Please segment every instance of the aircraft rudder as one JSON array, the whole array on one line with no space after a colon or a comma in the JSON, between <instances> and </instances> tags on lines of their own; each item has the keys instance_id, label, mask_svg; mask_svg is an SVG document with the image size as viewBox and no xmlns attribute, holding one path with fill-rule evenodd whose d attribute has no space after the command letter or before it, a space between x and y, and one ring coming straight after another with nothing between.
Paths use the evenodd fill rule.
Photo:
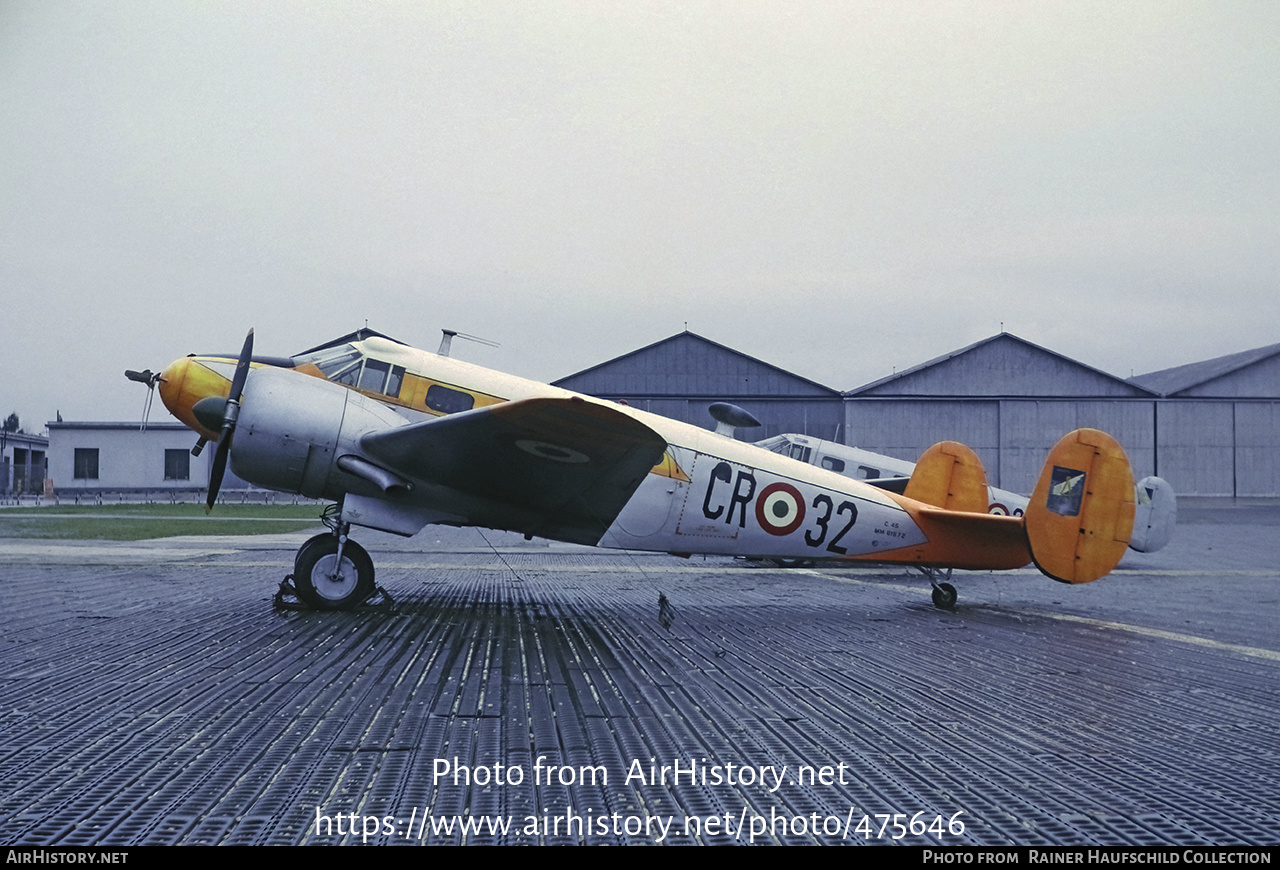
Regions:
<instances>
[{"instance_id":1,"label":"aircraft rudder","mask_svg":"<svg viewBox=\"0 0 1280 870\"><path fill-rule=\"evenodd\" d=\"M1108 574L1120 560L1128 546L1134 523L1134 484L1132 471L1123 448L1107 433L1094 429L1078 429L1063 437L1050 452L1023 519L1033 558L1039 570L1056 580L1069 583L1088 583Z\"/></svg>"},{"instance_id":2,"label":"aircraft rudder","mask_svg":"<svg viewBox=\"0 0 1280 870\"><path fill-rule=\"evenodd\" d=\"M930 447L919 459L904 492L905 497L933 506L963 512L986 513L988 506L988 489L984 468L977 454L964 444L953 441L942 441Z\"/></svg>"}]
</instances>

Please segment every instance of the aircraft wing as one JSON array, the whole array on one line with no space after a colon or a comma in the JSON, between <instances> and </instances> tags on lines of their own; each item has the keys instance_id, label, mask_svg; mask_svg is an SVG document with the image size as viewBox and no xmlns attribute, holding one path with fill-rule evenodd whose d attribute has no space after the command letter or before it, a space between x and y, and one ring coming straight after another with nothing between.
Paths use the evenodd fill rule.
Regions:
<instances>
[{"instance_id":1,"label":"aircraft wing","mask_svg":"<svg viewBox=\"0 0 1280 870\"><path fill-rule=\"evenodd\" d=\"M597 544L652 467L661 460L668 443L652 429L621 411L574 397L518 400L458 413L420 423L364 434L358 443L368 456L445 499L460 494L471 522L585 544Z\"/></svg>"}]
</instances>

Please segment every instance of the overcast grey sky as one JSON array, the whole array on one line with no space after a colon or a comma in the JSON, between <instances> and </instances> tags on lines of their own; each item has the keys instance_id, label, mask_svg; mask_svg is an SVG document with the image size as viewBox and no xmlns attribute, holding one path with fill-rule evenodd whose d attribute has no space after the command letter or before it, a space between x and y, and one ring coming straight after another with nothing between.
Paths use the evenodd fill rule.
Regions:
<instances>
[{"instance_id":1,"label":"overcast grey sky","mask_svg":"<svg viewBox=\"0 0 1280 870\"><path fill-rule=\"evenodd\" d=\"M1268 2L542 2L538 3L0 2L0 279L5 327L0 415L17 409L28 431L51 419L135 419L144 395L121 371L163 365L187 352L235 350L253 325L259 353L289 354L365 325L431 350L444 326L502 342L499 349L457 344L457 356L541 380L558 378L687 328L838 389L848 389L1005 329L1122 377L1280 341L1280 3Z\"/></svg>"}]
</instances>

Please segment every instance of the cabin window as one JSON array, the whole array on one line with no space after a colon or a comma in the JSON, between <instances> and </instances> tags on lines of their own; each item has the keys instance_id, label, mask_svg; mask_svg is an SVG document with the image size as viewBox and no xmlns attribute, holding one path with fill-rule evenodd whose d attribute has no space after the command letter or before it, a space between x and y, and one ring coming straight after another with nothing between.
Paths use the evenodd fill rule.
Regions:
<instances>
[{"instance_id":1,"label":"cabin window","mask_svg":"<svg viewBox=\"0 0 1280 870\"><path fill-rule=\"evenodd\" d=\"M838 473L843 473L845 469L845 463L843 460L829 456L824 456L821 460L821 467Z\"/></svg>"},{"instance_id":2,"label":"cabin window","mask_svg":"<svg viewBox=\"0 0 1280 870\"><path fill-rule=\"evenodd\" d=\"M469 410L474 406L475 398L470 394L449 388L440 384L432 384L428 389L425 400L426 407L434 411L444 414L449 414Z\"/></svg>"},{"instance_id":3,"label":"cabin window","mask_svg":"<svg viewBox=\"0 0 1280 870\"><path fill-rule=\"evenodd\" d=\"M97 480L99 476L99 450L95 448L74 448L74 465L73 478L79 480Z\"/></svg>"},{"instance_id":4,"label":"cabin window","mask_svg":"<svg viewBox=\"0 0 1280 870\"><path fill-rule=\"evenodd\" d=\"M798 444L791 445L789 454L790 458L798 460L802 462L808 463L810 459L811 448Z\"/></svg>"},{"instance_id":5,"label":"cabin window","mask_svg":"<svg viewBox=\"0 0 1280 870\"><path fill-rule=\"evenodd\" d=\"M166 449L164 459L164 480L190 480L190 452L185 449Z\"/></svg>"},{"instance_id":6,"label":"cabin window","mask_svg":"<svg viewBox=\"0 0 1280 870\"><path fill-rule=\"evenodd\" d=\"M883 475L879 469L866 466L858 466L857 477L860 479L866 480L879 478Z\"/></svg>"}]
</instances>

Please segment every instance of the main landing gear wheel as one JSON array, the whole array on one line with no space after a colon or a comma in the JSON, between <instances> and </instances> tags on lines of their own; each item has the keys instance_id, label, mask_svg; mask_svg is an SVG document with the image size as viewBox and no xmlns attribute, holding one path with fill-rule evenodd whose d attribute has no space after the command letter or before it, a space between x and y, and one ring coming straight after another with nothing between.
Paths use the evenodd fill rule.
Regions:
<instances>
[{"instance_id":1,"label":"main landing gear wheel","mask_svg":"<svg viewBox=\"0 0 1280 870\"><path fill-rule=\"evenodd\" d=\"M340 566L338 562L339 539L333 534L321 534L307 541L299 550L295 559L293 582L299 599L318 610L339 610L350 609L362 603L375 591L373 562L363 547L349 539L343 544Z\"/></svg>"},{"instance_id":2,"label":"main landing gear wheel","mask_svg":"<svg viewBox=\"0 0 1280 870\"><path fill-rule=\"evenodd\" d=\"M932 589L932 600L936 608L947 610L954 610L958 596L955 587L948 583L940 583Z\"/></svg>"}]
</instances>

